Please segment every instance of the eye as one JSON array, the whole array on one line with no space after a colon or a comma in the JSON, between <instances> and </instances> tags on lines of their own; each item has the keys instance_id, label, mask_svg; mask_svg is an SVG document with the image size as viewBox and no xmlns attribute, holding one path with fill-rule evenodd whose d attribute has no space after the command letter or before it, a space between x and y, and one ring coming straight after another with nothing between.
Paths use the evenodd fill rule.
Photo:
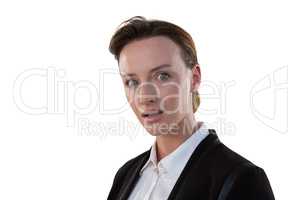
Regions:
<instances>
[{"instance_id":1,"label":"eye","mask_svg":"<svg viewBox=\"0 0 300 200\"><path fill-rule=\"evenodd\" d=\"M138 81L133 79L129 79L131 80L126 80L125 83L126 86L130 87L134 86L138 84Z\"/></svg>"},{"instance_id":2,"label":"eye","mask_svg":"<svg viewBox=\"0 0 300 200\"><path fill-rule=\"evenodd\" d=\"M170 75L169 74L165 72L161 72L160 74L159 72L158 78L159 80L164 81L168 80L170 77Z\"/></svg>"}]
</instances>

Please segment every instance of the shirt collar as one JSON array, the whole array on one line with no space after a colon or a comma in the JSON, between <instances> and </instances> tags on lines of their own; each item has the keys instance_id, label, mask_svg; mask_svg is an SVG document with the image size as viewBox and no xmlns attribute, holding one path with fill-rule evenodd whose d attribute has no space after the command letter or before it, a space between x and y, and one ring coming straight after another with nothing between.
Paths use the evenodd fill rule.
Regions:
<instances>
[{"instance_id":1,"label":"shirt collar","mask_svg":"<svg viewBox=\"0 0 300 200\"><path fill-rule=\"evenodd\" d=\"M184 167L197 146L198 146L203 139L209 134L209 132L207 128L203 122L202 123L200 127L200 128L195 131L190 137L181 144L172 152L157 163L156 144L156 140L154 143L151 148L150 154L149 158L143 167L140 171L140 174L144 173L143 172L147 167L160 165L166 172L175 175L181 172Z\"/></svg>"}]
</instances>

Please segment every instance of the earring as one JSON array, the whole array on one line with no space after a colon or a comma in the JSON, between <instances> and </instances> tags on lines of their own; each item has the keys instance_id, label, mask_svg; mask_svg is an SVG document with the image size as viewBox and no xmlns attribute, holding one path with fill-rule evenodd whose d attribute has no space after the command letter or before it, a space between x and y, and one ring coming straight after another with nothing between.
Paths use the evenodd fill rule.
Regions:
<instances>
[{"instance_id":1,"label":"earring","mask_svg":"<svg viewBox=\"0 0 300 200\"><path fill-rule=\"evenodd\" d=\"M200 96L198 92L199 91L195 91L194 93L193 91L193 112L197 112L196 111L200 104Z\"/></svg>"}]
</instances>

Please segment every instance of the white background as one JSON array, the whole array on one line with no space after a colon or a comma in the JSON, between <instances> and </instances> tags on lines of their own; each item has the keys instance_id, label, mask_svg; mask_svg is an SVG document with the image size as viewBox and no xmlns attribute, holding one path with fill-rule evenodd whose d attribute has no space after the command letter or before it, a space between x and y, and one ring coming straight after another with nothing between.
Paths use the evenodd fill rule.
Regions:
<instances>
[{"instance_id":1,"label":"white background","mask_svg":"<svg viewBox=\"0 0 300 200\"><path fill-rule=\"evenodd\" d=\"M117 75L117 63L108 51L109 40L117 26L123 21L135 15L170 21L186 29L193 37L197 47L203 82L200 89L202 100L200 108L196 114L197 119L208 123L209 128L215 128L221 140L229 147L263 168L268 176L277 200L295 199L298 195L299 169L299 131L295 128L298 113L299 91L295 89L299 84L299 6L293 1L125 1L68 1L64 0L40 1L24 1L9 0L0 2L0 87L1 91L0 172L0 200L27 199L33 200L62 199L60 200L106 199L117 169L128 160L149 149L154 140L140 125L126 102L121 80ZM226 84L232 84L226 90Z\"/></svg>"}]
</instances>

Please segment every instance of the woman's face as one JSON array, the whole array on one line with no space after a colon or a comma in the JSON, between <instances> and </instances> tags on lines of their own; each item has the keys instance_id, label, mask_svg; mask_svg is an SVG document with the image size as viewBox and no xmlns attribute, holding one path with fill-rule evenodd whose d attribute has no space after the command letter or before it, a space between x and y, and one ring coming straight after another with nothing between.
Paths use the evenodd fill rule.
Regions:
<instances>
[{"instance_id":1,"label":"woman's face","mask_svg":"<svg viewBox=\"0 0 300 200\"><path fill-rule=\"evenodd\" d=\"M175 132L183 125L185 119L189 119L193 115L192 104L192 92L198 88L198 82L193 83L193 71L187 68L181 56L179 47L169 38L162 36L156 36L131 42L122 49L119 59L119 67L125 90L127 99L131 107L139 120L149 133L153 135L158 135Z\"/></svg>"}]
</instances>

